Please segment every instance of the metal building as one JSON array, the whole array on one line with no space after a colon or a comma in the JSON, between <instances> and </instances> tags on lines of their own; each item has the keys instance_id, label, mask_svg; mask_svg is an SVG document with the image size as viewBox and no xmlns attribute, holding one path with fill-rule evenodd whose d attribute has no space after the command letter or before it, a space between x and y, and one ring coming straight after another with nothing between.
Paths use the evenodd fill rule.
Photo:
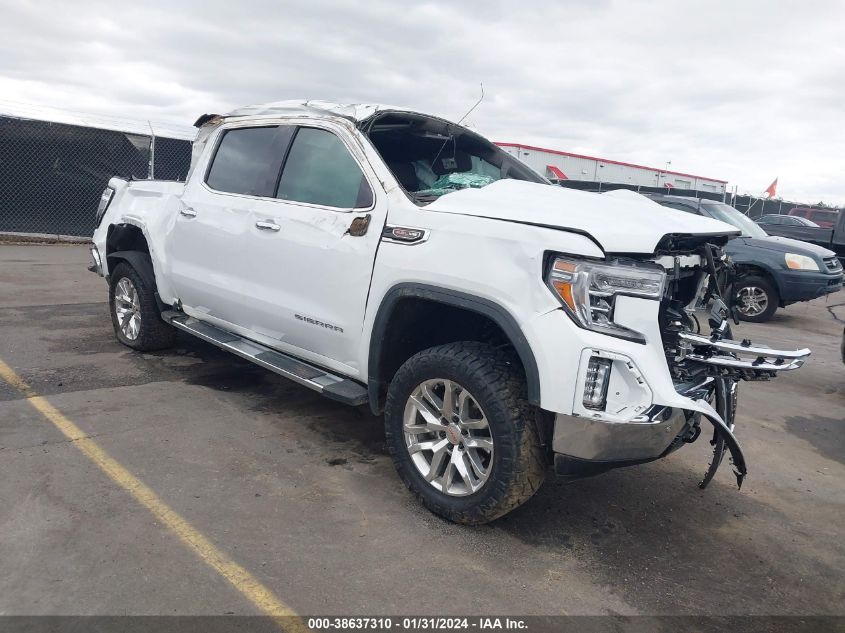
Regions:
<instances>
[{"instance_id":1,"label":"metal building","mask_svg":"<svg viewBox=\"0 0 845 633\"><path fill-rule=\"evenodd\" d=\"M571 180L683 189L688 189L718 193L724 193L728 181L669 170L668 165L664 168L651 167L521 144L504 142L496 142L500 147L523 162L542 175L553 181Z\"/></svg>"}]
</instances>

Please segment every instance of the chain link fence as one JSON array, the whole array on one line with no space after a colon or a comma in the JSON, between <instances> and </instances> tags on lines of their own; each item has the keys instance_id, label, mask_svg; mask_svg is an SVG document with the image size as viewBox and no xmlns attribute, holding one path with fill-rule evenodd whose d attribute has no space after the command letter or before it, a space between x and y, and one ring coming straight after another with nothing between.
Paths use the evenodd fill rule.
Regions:
<instances>
[{"instance_id":1,"label":"chain link fence","mask_svg":"<svg viewBox=\"0 0 845 633\"><path fill-rule=\"evenodd\" d=\"M101 193L112 176L139 179L185 180L190 165L191 141L41 121L0 116L0 233L29 233L85 237L93 234L95 213Z\"/></svg>"}]
</instances>

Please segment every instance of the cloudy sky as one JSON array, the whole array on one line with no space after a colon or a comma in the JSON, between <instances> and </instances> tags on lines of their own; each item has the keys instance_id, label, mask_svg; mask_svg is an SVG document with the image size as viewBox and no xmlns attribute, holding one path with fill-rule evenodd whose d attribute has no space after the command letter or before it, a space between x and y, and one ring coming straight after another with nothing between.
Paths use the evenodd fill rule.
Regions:
<instances>
[{"instance_id":1,"label":"cloudy sky","mask_svg":"<svg viewBox=\"0 0 845 633\"><path fill-rule=\"evenodd\" d=\"M671 159L672 169L728 180L742 192L760 193L779 175L779 195L792 200L845 204L845 2L709 1L495 0L436 2L310 0L306 2L238 1L109 2L0 0L0 99L111 115L190 124L201 113L223 111L245 104L300 97L349 102L378 102L408 106L458 120L477 98L483 81L487 97L467 121L491 139L538 145L660 167Z\"/></svg>"}]
</instances>

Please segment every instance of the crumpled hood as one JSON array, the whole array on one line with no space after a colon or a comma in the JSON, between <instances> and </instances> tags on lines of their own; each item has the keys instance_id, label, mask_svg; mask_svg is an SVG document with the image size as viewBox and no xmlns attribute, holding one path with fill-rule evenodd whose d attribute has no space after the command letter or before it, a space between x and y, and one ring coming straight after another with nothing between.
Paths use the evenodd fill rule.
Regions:
<instances>
[{"instance_id":1,"label":"crumpled hood","mask_svg":"<svg viewBox=\"0 0 845 633\"><path fill-rule=\"evenodd\" d=\"M789 238L777 236L768 236L763 238L758 238L744 237L740 239L745 243L750 246L772 250L785 253L789 252L802 255L815 256L819 258L827 258L832 257L836 254L828 249L811 243Z\"/></svg>"},{"instance_id":2,"label":"crumpled hood","mask_svg":"<svg viewBox=\"0 0 845 633\"><path fill-rule=\"evenodd\" d=\"M737 229L726 223L664 207L636 193L612 196L579 191L558 186L504 179L478 189L465 189L444 195L425 207L428 211L469 215L546 226L588 234L601 245L606 253L653 253L659 241L667 234L738 234Z\"/></svg>"}]
</instances>

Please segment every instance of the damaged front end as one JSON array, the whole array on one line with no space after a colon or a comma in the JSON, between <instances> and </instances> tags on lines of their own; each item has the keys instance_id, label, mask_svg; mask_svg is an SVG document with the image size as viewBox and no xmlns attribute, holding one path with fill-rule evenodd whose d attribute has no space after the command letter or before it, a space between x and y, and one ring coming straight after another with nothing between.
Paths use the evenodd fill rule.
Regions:
<instances>
[{"instance_id":1,"label":"damaged front end","mask_svg":"<svg viewBox=\"0 0 845 633\"><path fill-rule=\"evenodd\" d=\"M810 349L780 350L753 343L749 339L732 340L731 321L738 325L735 307L730 302L734 272L730 262L722 252L719 241L687 238L680 253L677 244L667 239L671 251L657 258L667 270L668 279L660 311L660 328L668 366L677 390L695 402L695 411L689 414L686 434L680 434L667 453L682 443L695 441L701 433L700 422L706 419L713 427L712 439L713 455L699 487L704 488L710 483L723 460L725 453L729 453L737 483L740 488L747 473L746 461L735 434L738 382L774 379L778 372L800 368L810 354ZM709 305L710 309L708 320L709 331L704 334L695 309ZM682 267L684 257L699 261L697 265Z\"/></svg>"},{"instance_id":2,"label":"damaged front end","mask_svg":"<svg viewBox=\"0 0 845 633\"><path fill-rule=\"evenodd\" d=\"M780 372L799 368L810 354L810 350L778 350L746 340L733 340L731 328L735 310L727 303L733 276L732 266L721 250L729 234L666 236L653 255L612 255L608 260L587 262L558 257L549 265L548 285L556 291L571 318L588 332L576 366L572 413L556 413L552 438L555 472L566 479L578 479L616 468L657 460L700 438L704 427L711 427L712 458L699 487L707 487L728 453L739 486L747 474L746 460L735 433L739 381L769 380Z\"/></svg>"}]
</instances>

